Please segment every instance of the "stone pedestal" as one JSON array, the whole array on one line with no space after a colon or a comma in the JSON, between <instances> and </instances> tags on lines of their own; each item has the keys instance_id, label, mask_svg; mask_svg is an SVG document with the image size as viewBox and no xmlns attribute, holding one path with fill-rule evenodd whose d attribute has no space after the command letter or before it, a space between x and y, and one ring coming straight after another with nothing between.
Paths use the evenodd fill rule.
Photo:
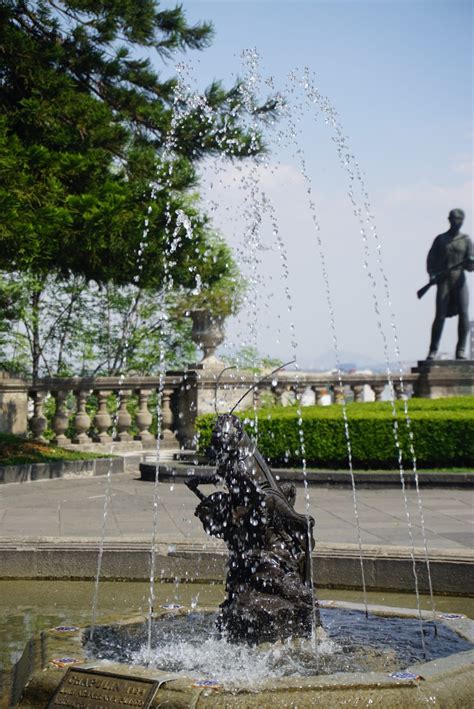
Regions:
<instances>
[{"instance_id":1,"label":"stone pedestal","mask_svg":"<svg viewBox=\"0 0 474 709\"><path fill-rule=\"evenodd\" d=\"M411 370L413 374L417 374L418 378L414 383L414 396L433 399L466 395L474 395L474 360L470 360L436 360L430 361L424 360L418 361L418 365Z\"/></svg>"},{"instance_id":2,"label":"stone pedestal","mask_svg":"<svg viewBox=\"0 0 474 709\"><path fill-rule=\"evenodd\" d=\"M10 378L7 373L0 372L0 432L5 433L10 433L22 437L27 436L28 424L28 383L24 380L17 378Z\"/></svg>"},{"instance_id":3,"label":"stone pedestal","mask_svg":"<svg viewBox=\"0 0 474 709\"><path fill-rule=\"evenodd\" d=\"M219 369L193 368L186 372L168 372L168 376L175 376L182 379L179 389L171 397L170 405L173 413L173 424L175 433L181 447L193 450L196 446L195 418L199 415L211 413L215 414L216 399L217 395L217 408L220 413L227 413L236 405L243 394L248 393L237 406L237 410L252 406L255 391L250 388L256 382L253 374L246 370L231 369L218 378L224 365ZM216 393L216 383L218 384Z\"/></svg>"}]
</instances>

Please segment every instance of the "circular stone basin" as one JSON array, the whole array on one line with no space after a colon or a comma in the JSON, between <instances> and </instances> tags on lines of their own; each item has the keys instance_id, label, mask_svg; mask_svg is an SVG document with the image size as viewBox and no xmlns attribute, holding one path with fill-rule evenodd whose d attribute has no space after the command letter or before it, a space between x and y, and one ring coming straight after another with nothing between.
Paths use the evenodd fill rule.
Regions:
<instances>
[{"instance_id":1,"label":"circular stone basin","mask_svg":"<svg viewBox=\"0 0 474 709\"><path fill-rule=\"evenodd\" d=\"M436 613L436 636L431 613L422 611L426 655L421 648L420 618L414 610L381 606L369 606L370 614L366 621L363 606L340 601L325 601L320 603L325 630L320 633L317 653L307 640L262 645L255 647L228 644L216 635L214 626L215 608L190 609L173 603L157 609L151 627L151 654L148 653L148 623L144 617L132 617L95 628L91 643L89 630L65 626L53 628L30 642L16 666L11 691L12 703L26 709L43 709L66 684L68 672L92 672L109 682L111 676L121 680L122 686L141 678L154 683L156 688L151 706L205 709L281 709L312 709L316 706L347 707L424 708L429 705L459 709L471 706L474 693L474 649L474 621L459 614Z\"/></svg>"},{"instance_id":2,"label":"circular stone basin","mask_svg":"<svg viewBox=\"0 0 474 709\"><path fill-rule=\"evenodd\" d=\"M206 679L210 677L224 686L246 681L256 684L263 681L288 677L307 677L337 673L374 672L394 673L414 664L427 662L472 649L474 645L440 622L424 621L422 646L420 619L394 616L384 617L371 613L366 617L364 611L345 608L321 608L322 629L318 630L317 643L304 639L282 641L272 644L266 643L253 647L228 643L220 637L215 626L217 614L213 612L192 612L172 614L153 620L151 627L151 650L148 650L148 623L131 623L97 627L94 632L92 641L85 635L87 657L132 665L142 665L163 671Z\"/></svg>"}]
</instances>

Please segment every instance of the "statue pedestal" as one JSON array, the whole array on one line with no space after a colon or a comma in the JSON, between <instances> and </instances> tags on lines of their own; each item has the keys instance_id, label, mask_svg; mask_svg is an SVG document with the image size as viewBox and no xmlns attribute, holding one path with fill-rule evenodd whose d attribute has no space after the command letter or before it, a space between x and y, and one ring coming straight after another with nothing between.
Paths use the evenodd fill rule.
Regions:
<instances>
[{"instance_id":1,"label":"statue pedestal","mask_svg":"<svg viewBox=\"0 0 474 709\"><path fill-rule=\"evenodd\" d=\"M411 370L413 374L418 374L418 378L414 383L414 396L434 399L438 398L468 395L474 395L474 360L434 360L430 361L424 360L418 361L418 365Z\"/></svg>"}]
</instances>

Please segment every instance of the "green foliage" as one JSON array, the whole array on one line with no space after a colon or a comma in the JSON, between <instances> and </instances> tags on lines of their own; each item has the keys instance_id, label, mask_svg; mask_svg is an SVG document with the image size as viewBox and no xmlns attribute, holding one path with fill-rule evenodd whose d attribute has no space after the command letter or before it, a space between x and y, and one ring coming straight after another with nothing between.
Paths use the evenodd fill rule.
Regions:
<instances>
[{"instance_id":1,"label":"green foliage","mask_svg":"<svg viewBox=\"0 0 474 709\"><path fill-rule=\"evenodd\" d=\"M306 455L302 456L297 409L293 406L258 410L258 446L263 455L269 459L273 465L300 466L304 456L309 466L315 467L348 468L348 460L342 406L335 405L328 407L306 407L301 410L302 426ZM408 405L417 463L420 468L435 467L472 466L474 462L474 397L461 397L452 399L438 400L410 399ZM393 427L395 422L402 450L405 468L410 469L412 463L409 434L404 415L402 402L396 402L397 417L392 416L391 404L387 402L348 404L347 411L354 467L362 469L398 469L398 455L394 439ZM208 446L215 416L207 415L198 417L199 446L202 451ZM251 435L255 422L246 418L248 431Z\"/></svg>"},{"instance_id":2,"label":"green foliage","mask_svg":"<svg viewBox=\"0 0 474 709\"><path fill-rule=\"evenodd\" d=\"M223 355L222 359L227 365L242 369L251 371L255 374L262 375L276 368L282 364L282 361L276 358L261 356L255 347L249 346L245 346L233 355Z\"/></svg>"},{"instance_id":3,"label":"green foliage","mask_svg":"<svg viewBox=\"0 0 474 709\"><path fill-rule=\"evenodd\" d=\"M200 255L200 264L194 271L196 275L196 283L194 288L190 289L181 288L176 290L170 298L173 313L178 316L184 313L200 309L205 309L211 311L212 315L226 317L237 312L240 306L245 287L245 282L238 269L229 246L215 234L209 234L207 248Z\"/></svg>"},{"instance_id":4,"label":"green foliage","mask_svg":"<svg viewBox=\"0 0 474 709\"><path fill-rule=\"evenodd\" d=\"M132 284L159 290L166 276L189 290L195 287L196 269L209 247L207 217L199 212L191 192L197 184L196 162L205 157L223 153L241 158L263 149L262 138L249 130L246 111L262 117L273 112L274 101L247 110L239 83L227 90L215 81L198 101L189 102L175 79L161 80L150 60L139 55L152 48L162 60L178 50L206 48L213 34L209 24L188 25L181 7L161 10L156 0L14 0L0 0L0 212L1 269L13 272L26 271L43 277L54 272L67 279L73 274L98 283ZM214 263L206 285L227 275L227 270ZM172 264L164 256L170 235L178 236ZM191 230L185 231L179 222L179 214L186 214Z\"/></svg>"},{"instance_id":5,"label":"green foliage","mask_svg":"<svg viewBox=\"0 0 474 709\"><path fill-rule=\"evenodd\" d=\"M0 433L0 465L14 465L36 463L47 463L59 461L65 461L86 460L114 456L68 450L34 441L28 441L9 434L4 434Z\"/></svg>"},{"instance_id":6,"label":"green foliage","mask_svg":"<svg viewBox=\"0 0 474 709\"><path fill-rule=\"evenodd\" d=\"M166 363L169 368L179 368L196 359L196 349L190 338L191 321L176 311L172 322L163 327L163 308L155 291L131 286L118 286L107 284L99 288L76 276L64 281L51 276L41 280L30 274L0 274L0 300L11 303L0 318L0 364L3 368L29 376L115 376L119 374L153 375L158 373L160 347L166 350Z\"/></svg>"}]
</instances>

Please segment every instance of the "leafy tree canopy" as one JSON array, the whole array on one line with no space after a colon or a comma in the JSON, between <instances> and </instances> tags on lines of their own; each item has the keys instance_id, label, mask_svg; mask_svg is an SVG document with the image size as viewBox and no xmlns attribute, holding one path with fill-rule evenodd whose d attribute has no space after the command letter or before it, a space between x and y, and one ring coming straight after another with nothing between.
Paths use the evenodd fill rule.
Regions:
<instances>
[{"instance_id":1,"label":"leafy tree canopy","mask_svg":"<svg viewBox=\"0 0 474 709\"><path fill-rule=\"evenodd\" d=\"M45 276L29 272L0 272L0 368L27 376L103 375L116 376L120 373L153 374L159 372L161 347L165 346L167 367L178 368L197 361L196 348L191 339L191 322L187 316L192 309L206 308L216 316L227 316L237 309L245 285L232 258L229 247L218 237L210 234L203 261L193 272L194 287L174 287L158 295L156 290L129 284L119 286L111 282L98 286L81 275L60 279L54 274Z\"/></svg>"},{"instance_id":2,"label":"leafy tree canopy","mask_svg":"<svg viewBox=\"0 0 474 709\"><path fill-rule=\"evenodd\" d=\"M161 79L149 59L139 55L153 47L163 61L177 50L204 49L213 38L210 24L188 25L181 6L164 10L153 0L0 0L0 242L0 268L13 272L26 271L40 275L55 272L66 278L73 274L101 283L134 284L157 289L167 275L177 285L193 288L197 263L204 261L209 250L207 218L199 212L192 190L197 185L196 164L202 157L224 153L239 158L262 150L262 137L249 127L247 111L253 119L273 112L273 101L249 107L238 82L227 91L219 82L212 83L200 100L190 104L177 88L177 79ZM226 275L226 261L209 269L208 285ZM174 259L168 267L164 261L165 239L175 238ZM191 228L184 229L183 213Z\"/></svg>"},{"instance_id":3,"label":"leafy tree canopy","mask_svg":"<svg viewBox=\"0 0 474 709\"><path fill-rule=\"evenodd\" d=\"M178 368L197 360L196 348L190 337L191 319L172 313L167 327L163 327L164 316L163 305L155 292L131 285L119 286L109 283L99 287L93 283L85 283L83 276L74 276L64 281L52 276L41 278L31 273L0 273L0 308L3 300L8 306L4 311L4 318L0 309L0 369L27 376L83 376L131 374L149 375L159 373L159 350L164 346L168 367Z\"/></svg>"}]
</instances>

